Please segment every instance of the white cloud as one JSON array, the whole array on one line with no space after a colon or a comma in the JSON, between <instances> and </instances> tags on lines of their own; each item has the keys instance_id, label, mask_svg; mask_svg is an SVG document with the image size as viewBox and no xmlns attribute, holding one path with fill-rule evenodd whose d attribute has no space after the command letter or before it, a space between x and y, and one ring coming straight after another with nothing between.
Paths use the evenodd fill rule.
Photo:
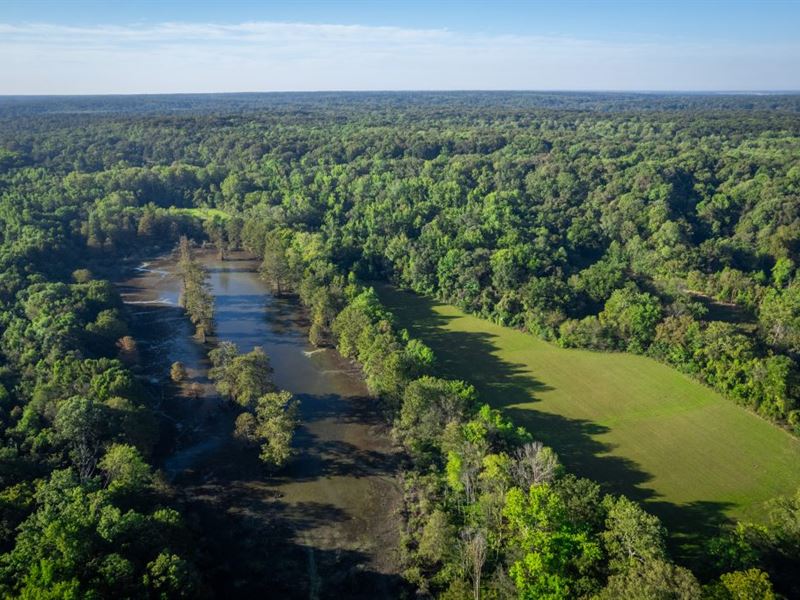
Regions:
<instances>
[{"instance_id":1,"label":"white cloud","mask_svg":"<svg viewBox=\"0 0 800 600\"><path fill-rule=\"evenodd\" d=\"M800 89L800 44L768 44L752 45L670 43L663 41L601 41L555 36L534 36L467 34L448 30L271 22L248 22L237 24L192 23L186 22L149 25L75 27L44 23L0 25L0 93L100 93L411 89Z\"/></svg>"}]
</instances>

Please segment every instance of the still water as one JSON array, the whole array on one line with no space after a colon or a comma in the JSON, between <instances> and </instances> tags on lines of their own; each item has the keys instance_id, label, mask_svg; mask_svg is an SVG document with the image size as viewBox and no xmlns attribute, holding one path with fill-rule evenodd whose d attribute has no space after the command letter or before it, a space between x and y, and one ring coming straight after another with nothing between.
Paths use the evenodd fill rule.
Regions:
<instances>
[{"instance_id":1,"label":"still water","mask_svg":"<svg viewBox=\"0 0 800 600\"><path fill-rule=\"evenodd\" d=\"M395 475L398 458L374 399L369 397L358 370L332 349L316 349L308 343L306 314L293 298L275 298L257 274L257 262L240 253L221 262L211 252L200 253L215 300L215 341L233 341L243 353L260 345L270 358L277 387L291 391L300 401L300 426L295 439L296 457L279 473L269 473L258 463L256 450L242 448L231 437L235 412L214 390L207 378L207 347L193 339L191 326L179 305L180 283L172 256L162 256L137 266L119 288L132 315L141 357L142 375L163 398L159 409L173 425L171 443L165 444L161 465L166 478L173 483L208 538L208 567L216 594L240 596L323 598L345 594L349 597L393 596L398 588L396 555L400 495ZM169 367L176 360L187 367L188 380L176 390L169 381Z\"/></svg>"}]
</instances>

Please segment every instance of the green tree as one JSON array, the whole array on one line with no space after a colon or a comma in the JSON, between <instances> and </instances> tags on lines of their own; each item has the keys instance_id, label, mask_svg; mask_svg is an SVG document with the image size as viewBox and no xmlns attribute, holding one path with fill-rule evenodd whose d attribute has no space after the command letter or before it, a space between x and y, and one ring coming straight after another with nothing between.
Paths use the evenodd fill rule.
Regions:
<instances>
[{"instance_id":1,"label":"green tree","mask_svg":"<svg viewBox=\"0 0 800 600\"><path fill-rule=\"evenodd\" d=\"M758 569L750 569L743 571L735 571L721 575L719 583L710 587L707 596L714 600L774 600L775 596L769 576L764 572Z\"/></svg>"},{"instance_id":2,"label":"green tree","mask_svg":"<svg viewBox=\"0 0 800 600\"><path fill-rule=\"evenodd\" d=\"M108 449L99 463L99 468L103 472L109 491L116 492L135 493L139 491L151 481L150 468L135 447L124 444L112 444Z\"/></svg>"},{"instance_id":3,"label":"green tree","mask_svg":"<svg viewBox=\"0 0 800 600\"><path fill-rule=\"evenodd\" d=\"M545 599L572 598L580 588L582 578L589 573L602 556L600 546L589 534L570 520L562 500L549 484L532 485L527 494L518 488L508 490L503 514L507 520L508 535L512 546L520 556L511 566L510 574L515 583L520 599Z\"/></svg>"},{"instance_id":4,"label":"green tree","mask_svg":"<svg viewBox=\"0 0 800 600\"><path fill-rule=\"evenodd\" d=\"M165 600L176 598L194 598L199 586L198 576L192 565L185 560L174 554L164 551L147 565L147 571L142 580L145 587L150 590L153 597Z\"/></svg>"},{"instance_id":5,"label":"green tree","mask_svg":"<svg viewBox=\"0 0 800 600\"><path fill-rule=\"evenodd\" d=\"M215 215L214 217L204 222L204 229L209 238L217 250L218 260L224 260L228 249L228 242L226 234L225 220Z\"/></svg>"},{"instance_id":6,"label":"green tree","mask_svg":"<svg viewBox=\"0 0 800 600\"><path fill-rule=\"evenodd\" d=\"M261 347L255 347L251 352L244 354L238 354L235 344L224 342L209 353L209 358L212 364L209 374L210 378L215 381L218 391L245 408L252 407L259 397L274 390L274 385L271 378L272 370L268 357Z\"/></svg>"},{"instance_id":7,"label":"green tree","mask_svg":"<svg viewBox=\"0 0 800 600\"><path fill-rule=\"evenodd\" d=\"M271 466L278 467L282 466L288 461L292 454L291 443L294 431L297 425L297 416L298 404L290 392L283 391L274 393L266 394L258 399L255 411L257 423L256 433L262 442L260 456L261 460Z\"/></svg>"},{"instance_id":8,"label":"green tree","mask_svg":"<svg viewBox=\"0 0 800 600\"><path fill-rule=\"evenodd\" d=\"M284 465L291 457L293 452L291 444L297 421L298 402L289 391L281 391L263 395L256 401L253 412L244 412L236 418L234 436L249 445L260 446L260 457L263 462L271 467L278 468Z\"/></svg>"},{"instance_id":9,"label":"green tree","mask_svg":"<svg viewBox=\"0 0 800 600\"><path fill-rule=\"evenodd\" d=\"M800 280L796 280L784 290L776 290L772 289L767 292L760 306L759 313L759 324L766 340L778 348L788 350L795 353L800 352Z\"/></svg>"},{"instance_id":10,"label":"green tree","mask_svg":"<svg viewBox=\"0 0 800 600\"><path fill-rule=\"evenodd\" d=\"M648 347L655 334L656 327L661 318L661 305L657 298L647 293L639 292L633 287L626 287L613 292L606 303L604 309L599 316L600 323L614 332L622 347L634 352L642 352Z\"/></svg>"},{"instance_id":11,"label":"green tree","mask_svg":"<svg viewBox=\"0 0 800 600\"><path fill-rule=\"evenodd\" d=\"M790 280L795 268L794 262L790 259L786 257L782 257L777 259L775 264L772 269L772 277L775 285L780 288L785 287Z\"/></svg>"},{"instance_id":12,"label":"green tree","mask_svg":"<svg viewBox=\"0 0 800 600\"><path fill-rule=\"evenodd\" d=\"M613 568L624 569L633 561L642 562L664 559L666 554L664 538L665 531L658 518L645 512L638 504L622 496L616 498L608 496L604 501L607 514L605 528L602 538Z\"/></svg>"},{"instance_id":13,"label":"green tree","mask_svg":"<svg viewBox=\"0 0 800 600\"><path fill-rule=\"evenodd\" d=\"M279 231L273 230L267 234L264 242L262 263L261 266L261 274L264 279L272 285L277 295L281 295L287 289L291 289L293 281L293 273L286 256L287 246Z\"/></svg>"},{"instance_id":14,"label":"green tree","mask_svg":"<svg viewBox=\"0 0 800 600\"><path fill-rule=\"evenodd\" d=\"M435 509L428 518L420 534L418 549L419 556L432 563L442 563L452 554L456 537L456 529L449 523L447 514L439 509Z\"/></svg>"},{"instance_id":15,"label":"green tree","mask_svg":"<svg viewBox=\"0 0 800 600\"><path fill-rule=\"evenodd\" d=\"M183 292L181 298L181 302L196 330L196 334L199 340L204 343L207 336L213 331L213 322L214 306L213 297L206 282L206 271L193 255L191 243L186 236L181 236L179 244L179 252L178 269L183 285Z\"/></svg>"},{"instance_id":16,"label":"green tree","mask_svg":"<svg viewBox=\"0 0 800 600\"><path fill-rule=\"evenodd\" d=\"M644 562L635 561L631 562L628 568L610 576L607 585L599 595L599 600L616 600L622 598L635 598L639 600L700 600L703 596L700 585L689 570L663 560L648 560Z\"/></svg>"},{"instance_id":17,"label":"green tree","mask_svg":"<svg viewBox=\"0 0 800 600\"><path fill-rule=\"evenodd\" d=\"M464 421L468 413L476 405L477 395L473 387L461 381L448 380L425 376L409 383L405 391L398 421L396 425L398 433L406 445L414 452L422 452L430 446L435 446L449 423L460 423Z\"/></svg>"}]
</instances>

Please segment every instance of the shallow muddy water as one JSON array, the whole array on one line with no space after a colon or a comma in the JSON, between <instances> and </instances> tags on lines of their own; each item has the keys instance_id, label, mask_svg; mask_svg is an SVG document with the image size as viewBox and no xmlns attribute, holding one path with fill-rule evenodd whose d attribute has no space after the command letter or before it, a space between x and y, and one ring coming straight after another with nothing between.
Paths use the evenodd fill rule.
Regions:
<instances>
[{"instance_id":1,"label":"shallow muddy water","mask_svg":"<svg viewBox=\"0 0 800 600\"><path fill-rule=\"evenodd\" d=\"M272 475L265 471L254 450L241 448L231 437L236 412L218 397L207 377L206 347L193 340L189 322L178 305L180 287L172 257L166 256L141 264L119 287L132 315L145 378L157 389L164 390L161 410L174 425L174 441L164 450L161 468L179 491L204 541L201 562L216 594L231 597L394 597L400 589L396 559L399 495L395 474L398 459L374 399L368 396L359 372L332 349L316 349L307 342L307 325L304 312L294 299L274 298L256 273L257 263L242 254L220 262L212 253L201 253L215 300L215 340L233 341L243 353L261 345L271 360L276 386L291 391L300 401L300 427L295 438L296 456L286 468ZM170 387L168 376L170 364L178 359L186 365L189 379L176 390Z\"/></svg>"}]
</instances>

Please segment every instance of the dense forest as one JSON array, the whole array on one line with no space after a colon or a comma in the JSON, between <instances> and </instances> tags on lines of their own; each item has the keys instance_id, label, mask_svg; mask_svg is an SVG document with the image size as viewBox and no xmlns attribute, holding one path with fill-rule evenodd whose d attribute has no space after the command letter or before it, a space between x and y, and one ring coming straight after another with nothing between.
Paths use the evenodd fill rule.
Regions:
<instances>
[{"instance_id":1,"label":"dense forest","mask_svg":"<svg viewBox=\"0 0 800 600\"><path fill-rule=\"evenodd\" d=\"M556 453L486 404L469 382L441 379L432 350L397 327L369 284L385 280L566 347L646 354L691 376L794 435L800 435L798 361L800 339L800 96L653 95L647 94L400 93L0 99L0 488L0 585L4 595L30 597L196 597L213 593L196 567L198 548L158 468L159 450L170 435L151 388L142 384L126 310L111 280L119 261L148 246L180 247L187 314L202 339L213 330L213 309L187 240L210 240L222 255L239 247L262 259L262 275L278 294L296 294L309 311L311 340L357 362L405 454L402 552L408 591L444 598L767 598L800 595L800 493L765 506L763 523L736 523L710 541L692 565L672 561L661 522L626 497L604 493L601 484L566 473ZM257 349L245 356L222 344L210 353L218 389L241 407L235 433L275 469L291 460L290 437L296 420L294 400L271 385L269 360Z\"/></svg>"}]
</instances>

